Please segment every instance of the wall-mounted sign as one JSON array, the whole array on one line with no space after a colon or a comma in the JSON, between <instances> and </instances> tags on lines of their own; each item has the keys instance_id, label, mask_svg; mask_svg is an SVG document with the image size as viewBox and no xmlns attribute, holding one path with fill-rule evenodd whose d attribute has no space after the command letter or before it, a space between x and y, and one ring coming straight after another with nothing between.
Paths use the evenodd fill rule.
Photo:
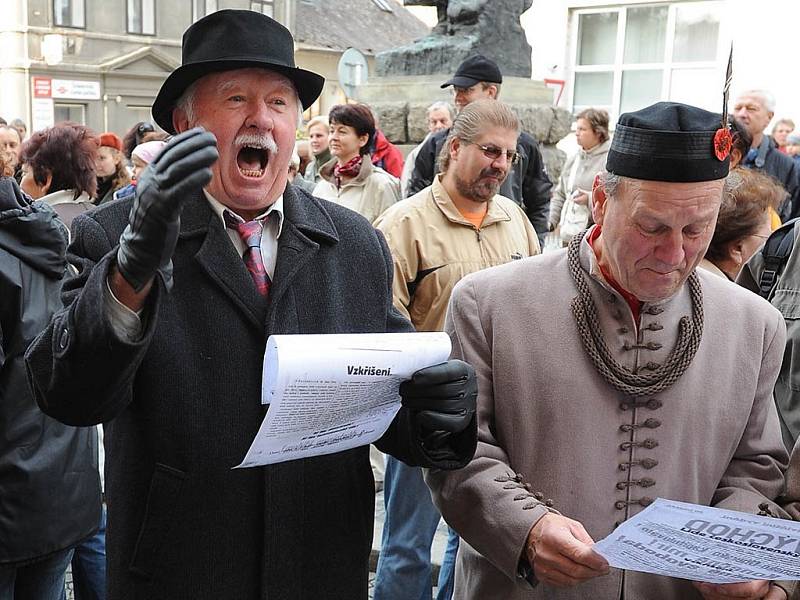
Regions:
<instances>
[{"instance_id":1,"label":"wall-mounted sign","mask_svg":"<svg viewBox=\"0 0 800 600\"><path fill-rule=\"evenodd\" d=\"M64 99L98 100L101 98L100 85L100 81L72 80L52 79L52 98Z\"/></svg>"},{"instance_id":2,"label":"wall-mounted sign","mask_svg":"<svg viewBox=\"0 0 800 600\"><path fill-rule=\"evenodd\" d=\"M52 79L49 77L39 77L35 76L32 78L33 92L33 98L51 98L52 96L51 92L52 88Z\"/></svg>"},{"instance_id":3,"label":"wall-mounted sign","mask_svg":"<svg viewBox=\"0 0 800 600\"><path fill-rule=\"evenodd\" d=\"M31 131L38 131L53 126L55 118L54 103L52 99L48 98L32 98L32 122Z\"/></svg>"}]
</instances>

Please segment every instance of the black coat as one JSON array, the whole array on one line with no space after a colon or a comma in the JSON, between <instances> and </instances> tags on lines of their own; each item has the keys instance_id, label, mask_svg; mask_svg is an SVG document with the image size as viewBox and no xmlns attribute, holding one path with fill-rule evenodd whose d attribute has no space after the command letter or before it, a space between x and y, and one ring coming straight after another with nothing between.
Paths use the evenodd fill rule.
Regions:
<instances>
[{"instance_id":1,"label":"black coat","mask_svg":"<svg viewBox=\"0 0 800 600\"><path fill-rule=\"evenodd\" d=\"M501 186L499 193L513 200L524 209L532 225L539 235L541 240L548 229L549 210L552 184L546 172L537 140L527 132L521 132L517 141L518 163L514 166ZM433 178L438 172L437 161L442 148L450 131L449 127L429 136L422 145L417 155L411 179L409 183L407 195L411 196L432 184Z\"/></svg>"},{"instance_id":2,"label":"black coat","mask_svg":"<svg viewBox=\"0 0 800 600\"><path fill-rule=\"evenodd\" d=\"M800 172L794 160L789 156L780 152L770 136L764 135L756 156L752 162L745 160L743 166L762 171L782 184L787 193L786 200L777 208L783 223L800 215Z\"/></svg>"},{"instance_id":3,"label":"black coat","mask_svg":"<svg viewBox=\"0 0 800 600\"><path fill-rule=\"evenodd\" d=\"M368 567L374 516L374 488L367 446L326 456L256 468L231 470L242 460L266 412L260 401L262 354L269 334L409 331L412 327L393 309L391 290L392 260L383 238L360 215L289 186L284 195L285 220L279 241L278 260L268 303L263 302L221 223L201 193L188 201L181 218L181 231L174 257L174 287L168 295L160 284L149 297L142 341L127 344L115 337L103 314L103 291L119 237L128 220L131 200L114 201L75 219L69 257L81 271L64 286L66 307L29 351L28 364L41 406L64 422L87 424L114 419L106 427L106 489L108 504L108 599L185 599L355 600L367 597ZM403 427L402 411L378 446L413 464L423 463Z\"/></svg>"},{"instance_id":4,"label":"black coat","mask_svg":"<svg viewBox=\"0 0 800 600\"><path fill-rule=\"evenodd\" d=\"M44 203L29 204L12 178L0 178L0 564L23 563L67 548L92 534L97 528L100 518L100 492L97 459L97 434L95 428L75 428L67 426L45 415L36 404L28 385L24 359L25 349L47 325L54 312L61 308L60 289L66 266L65 256L67 233L51 208Z\"/></svg>"}]
</instances>

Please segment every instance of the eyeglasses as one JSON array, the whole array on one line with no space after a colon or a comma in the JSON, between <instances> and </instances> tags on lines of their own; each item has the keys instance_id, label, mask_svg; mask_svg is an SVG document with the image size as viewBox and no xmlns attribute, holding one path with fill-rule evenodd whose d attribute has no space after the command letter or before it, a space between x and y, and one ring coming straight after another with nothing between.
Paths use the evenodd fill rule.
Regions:
<instances>
[{"instance_id":1,"label":"eyeglasses","mask_svg":"<svg viewBox=\"0 0 800 600\"><path fill-rule=\"evenodd\" d=\"M142 135L146 133L152 132L156 131L154 127L151 123L147 122L142 122L137 128L137 134Z\"/></svg>"},{"instance_id":2,"label":"eyeglasses","mask_svg":"<svg viewBox=\"0 0 800 600\"><path fill-rule=\"evenodd\" d=\"M519 162L519 153L514 150L505 150L493 145L483 145L472 142L468 142L479 148L487 158L489 158L493 161L497 160L505 152L506 159L510 164L515 165Z\"/></svg>"},{"instance_id":3,"label":"eyeglasses","mask_svg":"<svg viewBox=\"0 0 800 600\"><path fill-rule=\"evenodd\" d=\"M476 83L471 86L467 87L462 87L453 85L452 88L452 95L456 95L460 93L467 93L476 87L478 84Z\"/></svg>"}]
</instances>

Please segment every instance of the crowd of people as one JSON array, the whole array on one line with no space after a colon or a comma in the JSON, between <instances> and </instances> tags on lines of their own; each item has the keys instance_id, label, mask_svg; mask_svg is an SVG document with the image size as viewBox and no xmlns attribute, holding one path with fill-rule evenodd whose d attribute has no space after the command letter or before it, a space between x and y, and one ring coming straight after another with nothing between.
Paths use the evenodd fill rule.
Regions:
<instances>
[{"instance_id":1,"label":"crowd of people","mask_svg":"<svg viewBox=\"0 0 800 600\"><path fill-rule=\"evenodd\" d=\"M386 515L374 585L376 600L432 598L432 540L443 515L450 532L438 579L438 599L791 598L792 583L763 581L715 585L611 569L591 544L659 497L787 518L800 518L800 451L789 457L800 434L796 403L774 401L772 392L787 366L784 315L759 298L750 275L762 245L781 224L800 215L800 141L789 118L773 122L776 100L765 90L744 91L731 103L730 117L667 101L622 115L612 128L607 111L591 107L575 115L576 152L568 157L558 180L550 182L539 145L502 100L503 72L490 57L472 55L444 82L454 100L429 105L427 138L405 155L385 137L370 106L351 101L303 124L301 115L321 93L322 77L294 66L292 36L273 19L250 11L220 10L194 23L183 37L183 63L164 83L153 106L154 122L137 122L122 136L67 122L29 133L19 118L0 127L0 437L0 600L61 600L70 564L77 600L111 598L365 598L375 493L382 488ZM386 433L373 446L262 467L236 470L262 420L261 378L265 341L270 334L447 331L454 345L451 360L417 372L400 386L401 408Z\"/></svg>"}]
</instances>

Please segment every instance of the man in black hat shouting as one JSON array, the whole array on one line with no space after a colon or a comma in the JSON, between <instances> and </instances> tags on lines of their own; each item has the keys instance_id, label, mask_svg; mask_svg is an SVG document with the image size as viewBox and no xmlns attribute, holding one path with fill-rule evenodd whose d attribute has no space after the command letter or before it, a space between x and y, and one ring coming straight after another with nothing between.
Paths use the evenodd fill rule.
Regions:
<instances>
[{"instance_id":1,"label":"man in black hat shouting","mask_svg":"<svg viewBox=\"0 0 800 600\"><path fill-rule=\"evenodd\" d=\"M729 135L719 115L682 104L660 103L620 117L607 161L607 171L594 186L593 227L573 239L568 249L474 273L462 279L453 291L445 328L454 340L454 355L475 364L478 375L479 444L474 461L458 472L430 471L425 478L445 519L462 537L456 569L456 599L552 600L685 600L693 598L785 598L784 589L765 581L731 585L693 584L684 580L629 571L612 570L591 545L659 497L753 513L781 492L787 458L771 393L783 355L785 333L780 313L754 294L696 268L712 237L728 174Z\"/></svg>"},{"instance_id":2,"label":"man in black hat shouting","mask_svg":"<svg viewBox=\"0 0 800 600\"><path fill-rule=\"evenodd\" d=\"M383 238L362 217L286 184L300 108L309 106L322 90L323 78L294 66L292 35L274 20L251 11L221 10L197 22L183 36L183 65L167 78L152 108L156 122L176 136L139 179L135 200L112 203L75 220L70 257L79 274L65 284L65 308L31 347L26 359L35 394L44 411L71 425L107 424L108 572L109 598L153 599L288 598L365 599L375 501L368 447L265 467L237 469L265 416L261 398L262 357L269 334L407 331L412 328L392 307L392 259ZM402 387L403 407L378 446L410 463L454 469L467 463L475 449L475 375L466 363L452 361L419 372Z\"/></svg>"},{"instance_id":3,"label":"man in black hat shouting","mask_svg":"<svg viewBox=\"0 0 800 600\"><path fill-rule=\"evenodd\" d=\"M547 229L551 184L547 175L537 140L527 132L521 132L518 138L516 151L518 160L501 187L500 194L513 200L523 208L542 241ZM459 111L471 102L480 99L497 99L500 93L503 77L496 63L483 55L475 55L463 61L452 78L441 85L442 89L452 85L454 103ZM422 144L416 158L414 169L408 188L407 196L413 195L432 184L437 171L437 159L449 133L449 128L432 135Z\"/></svg>"}]
</instances>

